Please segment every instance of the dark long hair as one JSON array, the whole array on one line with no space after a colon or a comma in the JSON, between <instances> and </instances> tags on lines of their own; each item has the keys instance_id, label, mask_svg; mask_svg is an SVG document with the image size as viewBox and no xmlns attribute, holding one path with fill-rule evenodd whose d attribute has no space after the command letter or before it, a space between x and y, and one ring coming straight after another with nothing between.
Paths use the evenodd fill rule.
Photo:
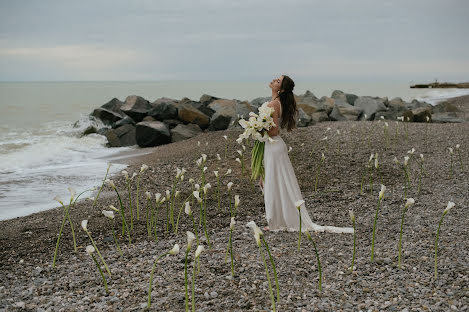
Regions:
<instances>
[{"instance_id":1,"label":"dark long hair","mask_svg":"<svg viewBox=\"0 0 469 312\"><path fill-rule=\"evenodd\" d=\"M287 75L283 75L283 78L280 90L279 96L281 104L282 110L282 115L281 128L287 128L288 133L289 132L296 128L296 119L298 112L296 101L294 96L293 91L295 84L293 80L289 77Z\"/></svg>"}]
</instances>

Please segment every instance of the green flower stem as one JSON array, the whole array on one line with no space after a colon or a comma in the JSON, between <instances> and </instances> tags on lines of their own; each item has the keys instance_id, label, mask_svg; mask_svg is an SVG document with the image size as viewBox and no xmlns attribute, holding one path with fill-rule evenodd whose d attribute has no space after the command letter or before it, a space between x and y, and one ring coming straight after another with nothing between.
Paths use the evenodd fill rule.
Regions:
<instances>
[{"instance_id":1,"label":"green flower stem","mask_svg":"<svg viewBox=\"0 0 469 312\"><path fill-rule=\"evenodd\" d=\"M106 280L101 268L98 262L93 254L91 254L91 256L95 263L98 268L99 271L103 281L106 293L107 292L109 292Z\"/></svg>"},{"instance_id":2,"label":"green flower stem","mask_svg":"<svg viewBox=\"0 0 469 312\"><path fill-rule=\"evenodd\" d=\"M299 217L299 228L298 245L298 252L300 251L301 239L302 232L301 231L302 220L301 215L301 207L298 207Z\"/></svg>"},{"instance_id":3,"label":"green flower stem","mask_svg":"<svg viewBox=\"0 0 469 312\"><path fill-rule=\"evenodd\" d=\"M354 217L352 221L353 225L354 232L353 239L353 253L352 258L351 271L350 273L354 272L353 271L354 264L356 252L356 231L355 227L356 227L355 219Z\"/></svg>"},{"instance_id":4,"label":"green flower stem","mask_svg":"<svg viewBox=\"0 0 469 312\"><path fill-rule=\"evenodd\" d=\"M369 165L369 178L370 190L370 194L372 194L373 190L373 175L372 177L373 170L373 166L370 162Z\"/></svg>"},{"instance_id":5,"label":"green flower stem","mask_svg":"<svg viewBox=\"0 0 469 312\"><path fill-rule=\"evenodd\" d=\"M202 210L203 216L203 225L205 236L207 240L208 247L211 248L211 246L207 229L206 220L206 195L204 192L204 199L201 203L201 206L204 205L204 201L205 202L205 206Z\"/></svg>"},{"instance_id":6,"label":"green flower stem","mask_svg":"<svg viewBox=\"0 0 469 312\"><path fill-rule=\"evenodd\" d=\"M311 243L312 241L315 252L318 264L319 279L318 286L320 291L322 291L322 270L320 261L319 256L319 254L315 243L314 240L313 241L311 237Z\"/></svg>"},{"instance_id":7,"label":"green flower stem","mask_svg":"<svg viewBox=\"0 0 469 312\"><path fill-rule=\"evenodd\" d=\"M155 209L152 215L152 222L151 227L154 228L155 236L155 241L159 240L158 239L157 234L157 226L158 214L158 210L161 204L160 203L156 203L155 205Z\"/></svg>"},{"instance_id":8,"label":"green flower stem","mask_svg":"<svg viewBox=\"0 0 469 312\"><path fill-rule=\"evenodd\" d=\"M120 206L120 211L122 219L122 235L126 234L125 233L125 229L127 228L127 230L129 237L129 244L130 242L130 232L127 226L126 221L125 215L124 208L119 192L118 193L117 189L114 189L117 194L119 200Z\"/></svg>"},{"instance_id":9,"label":"green flower stem","mask_svg":"<svg viewBox=\"0 0 469 312\"><path fill-rule=\"evenodd\" d=\"M361 182L360 187L360 194L363 194L363 185L365 180L366 170L366 166L365 166L363 171L362 172Z\"/></svg>"},{"instance_id":10,"label":"green flower stem","mask_svg":"<svg viewBox=\"0 0 469 312\"><path fill-rule=\"evenodd\" d=\"M276 268L274 260L271 254L270 250L266 241L265 240L263 235L261 235L261 238L266 249L268 253L269 257L273 269L275 284L276 282L276 289L277 301L281 300L280 299L280 293L278 280Z\"/></svg>"},{"instance_id":11,"label":"green flower stem","mask_svg":"<svg viewBox=\"0 0 469 312\"><path fill-rule=\"evenodd\" d=\"M265 267L265 270L268 282L269 290L270 295L272 304L272 308L274 312L276 311L276 305L275 298L273 292L272 285L268 268L261 246L259 246L259 251Z\"/></svg>"},{"instance_id":12,"label":"green flower stem","mask_svg":"<svg viewBox=\"0 0 469 312\"><path fill-rule=\"evenodd\" d=\"M225 264L227 261L227 257L228 253L230 253L231 263L231 271L233 278L234 276L234 263L232 247L232 233L233 231L230 227L230 233L228 245L225 254Z\"/></svg>"},{"instance_id":13,"label":"green flower stem","mask_svg":"<svg viewBox=\"0 0 469 312\"><path fill-rule=\"evenodd\" d=\"M437 267L437 253L439 236L440 232L440 228L443 221L444 217L445 216L447 212L444 212L442 215L441 219L440 219L437 231L435 242L435 258L434 271L434 275L436 281L438 276Z\"/></svg>"},{"instance_id":14,"label":"green flower stem","mask_svg":"<svg viewBox=\"0 0 469 312\"><path fill-rule=\"evenodd\" d=\"M255 140L253 150L252 148L251 157L251 171L252 169L251 178L253 180L257 180L257 179L261 174L264 178L264 172L263 161L265 146L265 142L260 142L262 141Z\"/></svg>"},{"instance_id":15,"label":"green flower stem","mask_svg":"<svg viewBox=\"0 0 469 312\"><path fill-rule=\"evenodd\" d=\"M160 259L170 253L168 252L165 253L161 255L154 261L150 277L149 287L148 291L147 308L150 309L151 303L151 297L152 285L154 273L156 266L157 263Z\"/></svg>"},{"instance_id":16,"label":"green flower stem","mask_svg":"<svg viewBox=\"0 0 469 312\"><path fill-rule=\"evenodd\" d=\"M146 222L148 237L151 237L151 222L150 217L151 219L152 214L150 214L150 213L152 206L151 199L147 199L146 210Z\"/></svg>"},{"instance_id":17,"label":"green flower stem","mask_svg":"<svg viewBox=\"0 0 469 312\"><path fill-rule=\"evenodd\" d=\"M423 173L423 161L420 161L420 172L419 177L418 190L418 194L420 194L421 190L421 184Z\"/></svg>"},{"instance_id":18,"label":"green flower stem","mask_svg":"<svg viewBox=\"0 0 469 312\"><path fill-rule=\"evenodd\" d=\"M67 207L65 207L62 203L62 205L64 208L64 215L61 226L59 231L59 235L56 244L56 246L54 254L52 267L54 268L58 252L59 243L61 238L62 233L65 222L67 219L68 214L68 210L69 206Z\"/></svg>"},{"instance_id":19,"label":"green flower stem","mask_svg":"<svg viewBox=\"0 0 469 312\"><path fill-rule=\"evenodd\" d=\"M130 185L130 178L127 182L128 194L129 200L130 216L131 222L130 229L133 230L133 214L132 199Z\"/></svg>"},{"instance_id":20,"label":"green flower stem","mask_svg":"<svg viewBox=\"0 0 469 312\"><path fill-rule=\"evenodd\" d=\"M451 153L450 156L450 178L453 178L453 158Z\"/></svg>"},{"instance_id":21,"label":"green flower stem","mask_svg":"<svg viewBox=\"0 0 469 312\"><path fill-rule=\"evenodd\" d=\"M69 208L66 213L68 221L69 221L71 229L72 237L74 245L74 249L76 253L77 250L77 247L75 234L74 229L73 223L70 216L70 209L73 208L74 203L70 202L69 206L68 206Z\"/></svg>"},{"instance_id":22,"label":"green flower stem","mask_svg":"<svg viewBox=\"0 0 469 312\"><path fill-rule=\"evenodd\" d=\"M459 149L456 149L458 154L458 158L460 163L461 171L465 170L464 169L464 166L462 160L461 153Z\"/></svg>"},{"instance_id":23,"label":"green flower stem","mask_svg":"<svg viewBox=\"0 0 469 312\"><path fill-rule=\"evenodd\" d=\"M109 163L104 179L103 178L102 183L97 195L96 196L93 203L92 208L94 208L98 199L103 188L109 172L110 166L110 165Z\"/></svg>"},{"instance_id":24,"label":"green flower stem","mask_svg":"<svg viewBox=\"0 0 469 312\"><path fill-rule=\"evenodd\" d=\"M378 215L378 211L379 213L381 199L378 199L378 203L374 220L373 230L372 234L372 238L371 255L371 261L375 260L374 259L374 250L375 236L376 226Z\"/></svg>"},{"instance_id":25,"label":"green flower stem","mask_svg":"<svg viewBox=\"0 0 469 312\"><path fill-rule=\"evenodd\" d=\"M187 202L189 198L193 196L193 193L191 193L182 203L181 208L179 210L176 222L175 233L176 235L178 231L178 227L181 214L186 202Z\"/></svg>"},{"instance_id":26,"label":"green flower stem","mask_svg":"<svg viewBox=\"0 0 469 312\"><path fill-rule=\"evenodd\" d=\"M187 266L187 262L188 254L190 250L189 248L186 248L185 261L184 267L185 281L185 308L186 312L190 311L189 310L189 305L188 288L188 281Z\"/></svg>"},{"instance_id":27,"label":"green flower stem","mask_svg":"<svg viewBox=\"0 0 469 312\"><path fill-rule=\"evenodd\" d=\"M178 180L179 179L175 179L175 180L173 183L173 184L170 197L170 202L169 219L173 230L175 230L174 216L174 212L175 200L176 200L175 195L175 190Z\"/></svg>"},{"instance_id":28,"label":"green flower stem","mask_svg":"<svg viewBox=\"0 0 469 312\"><path fill-rule=\"evenodd\" d=\"M194 261L193 266L193 267L192 286L191 284L192 292L192 312L195 312L195 281L198 274L200 270L200 260L198 256ZM196 261L198 265L197 266L197 271L196 268Z\"/></svg>"},{"instance_id":29,"label":"green flower stem","mask_svg":"<svg viewBox=\"0 0 469 312\"><path fill-rule=\"evenodd\" d=\"M317 190L319 178L320 172L321 170L321 166L323 162L323 161L322 157L320 161L318 164L318 168L316 172L315 184L314 188L314 192L318 191Z\"/></svg>"},{"instance_id":30,"label":"green flower stem","mask_svg":"<svg viewBox=\"0 0 469 312\"><path fill-rule=\"evenodd\" d=\"M167 200L166 203L166 232L170 231L169 230L169 200Z\"/></svg>"},{"instance_id":31,"label":"green flower stem","mask_svg":"<svg viewBox=\"0 0 469 312\"><path fill-rule=\"evenodd\" d=\"M218 176L217 179L217 194L218 206L218 210L220 210L221 203L220 196L220 180Z\"/></svg>"},{"instance_id":32,"label":"green flower stem","mask_svg":"<svg viewBox=\"0 0 469 312\"><path fill-rule=\"evenodd\" d=\"M106 270L110 277L111 275L111 273L105 261L96 245L92 237L90 232L87 230L85 231L90 239L92 244L96 251L102 262L105 267Z\"/></svg>"},{"instance_id":33,"label":"green flower stem","mask_svg":"<svg viewBox=\"0 0 469 312\"><path fill-rule=\"evenodd\" d=\"M137 218L137 220L139 220L139 189L140 173L142 172L139 172L137 179L137 184L136 201Z\"/></svg>"},{"instance_id":34,"label":"green flower stem","mask_svg":"<svg viewBox=\"0 0 469 312\"><path fill-rule=\"evenodd\" d=\"M114 220L112 220L112 231L114 240L118 250L121 256L123 256L123 253L120 247L115 233L114 224Z\"/></svg>"},{"instance_id":35,"label":"green flower stem","mask_svg":"<svg viewBox=\"0 0 469 312\"><path fill-rule=\"evenodd\" d=\"M401 268L401 254L402 240L403 230L404 220L405 214L408 208L405 207L403 211L401 222L400 231L400 235L398 247L398 266L400 270Z\"/></svg>"}]
</instances>

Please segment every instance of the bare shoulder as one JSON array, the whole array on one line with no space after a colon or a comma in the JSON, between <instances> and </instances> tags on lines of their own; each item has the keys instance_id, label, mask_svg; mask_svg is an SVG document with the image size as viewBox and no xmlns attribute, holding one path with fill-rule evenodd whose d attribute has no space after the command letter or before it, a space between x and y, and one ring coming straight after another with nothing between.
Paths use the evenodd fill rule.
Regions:
<instances>
[{"instance_id":1,"label":"bare shoulder","mask_svg":"<svg viewBox=\"0 0 469 312\"><path fill-rule=\"evenodd\" d=\"M279 102L276 98L276 100L270 101L268 105L266 106L272 107L278 112L280 108L280 100Z\"/></svg>"}]
</instances>

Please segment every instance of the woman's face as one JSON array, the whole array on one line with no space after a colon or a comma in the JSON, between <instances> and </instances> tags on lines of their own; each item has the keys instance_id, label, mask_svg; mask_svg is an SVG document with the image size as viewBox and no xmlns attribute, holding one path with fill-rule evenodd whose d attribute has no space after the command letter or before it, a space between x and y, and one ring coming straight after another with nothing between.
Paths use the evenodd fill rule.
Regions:
<instances>
[{"instance_id":1,"label":"woman's face","mask_svg":"<svg viewBox=\"0 0 469 312\"><path fill-rule=\"evenodd\" d=\"M275 78L270 82L269 86L272 90L276 92L280 90L282 84L283 78L283 76L279 76L281 77Z\"/></svg>"}]
</instances>

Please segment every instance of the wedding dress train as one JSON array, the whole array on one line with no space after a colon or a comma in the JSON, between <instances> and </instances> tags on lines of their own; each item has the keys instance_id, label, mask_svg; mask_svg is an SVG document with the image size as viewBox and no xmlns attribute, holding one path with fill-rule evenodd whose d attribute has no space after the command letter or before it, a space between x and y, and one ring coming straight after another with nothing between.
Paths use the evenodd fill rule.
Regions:
<instances>
[{"instance_id":1,"label":"wedding dress train","mask_svg":"<svg viewBox=\"0 0 469 312\"><path fill-rule=\"evenodd\" d=\"M290 231L299 231L299 219L298 210L295 206L295 202L303 199L293 167L289 158L286 144L281 137L279 135L271 137L275 142L265 142L264 157L265 181L263 181L264 187L264 198L267 222L270 230L275 231L283 230ZM322 226L312 222L304 204L301 205L302 232L306 230L313 231L339 233L353 233L353 227Z\"/></svg>"}]
</instances>

